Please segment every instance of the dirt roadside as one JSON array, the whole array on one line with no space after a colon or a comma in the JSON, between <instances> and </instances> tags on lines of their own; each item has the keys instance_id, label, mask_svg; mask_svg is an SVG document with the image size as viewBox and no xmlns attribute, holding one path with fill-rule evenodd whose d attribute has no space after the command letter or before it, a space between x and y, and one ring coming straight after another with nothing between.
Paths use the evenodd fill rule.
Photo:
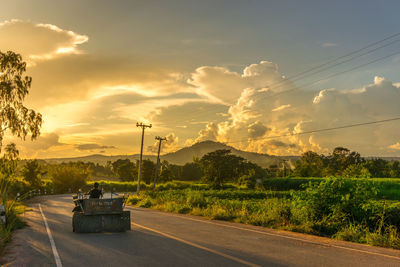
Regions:
<instances>
[{"instance_id":1,"label":"dirt roadside","mask_svg":"<svg viewBox=\"0 0 400 267\"><path fill-rule=\"evenodd\" d=\"M13 233L11 242L6 245L0 257L0 266L16 266L20 267L31 266L55 266L45 226L38 207L38 200L28 203L29 211L25 212L21 217L28 225L22 229L17 230Z\"/></svg>"}]
</instances>

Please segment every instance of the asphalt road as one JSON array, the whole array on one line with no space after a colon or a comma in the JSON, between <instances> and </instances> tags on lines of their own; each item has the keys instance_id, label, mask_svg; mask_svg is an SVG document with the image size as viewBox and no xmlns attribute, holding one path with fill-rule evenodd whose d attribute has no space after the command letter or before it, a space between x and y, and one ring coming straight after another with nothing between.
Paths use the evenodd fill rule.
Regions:
<instances>
[{"instance_id":1,"label":"asphalt road","mask_svg":"<svg viewBox=\"0 0 400 267\"><path fill-rule=\"evenodd\" d=\"M400 266L400 251L355 244L306 235L228 222L206 220L200 217L174 214L139 208L130 208L132 217L132 230L124 233L110 233L78 234L72 232L71 220L73 204L71 196L60 195L42 198L41 203L32 203L32 210L24 215L29 227L18 231L11 246L7 248L2 263L8 266L56 266L56 260L59 266L216 266L371 266ZM45 217L53 240L50 241L44 218Z\"/></svg>"}]
</instances>

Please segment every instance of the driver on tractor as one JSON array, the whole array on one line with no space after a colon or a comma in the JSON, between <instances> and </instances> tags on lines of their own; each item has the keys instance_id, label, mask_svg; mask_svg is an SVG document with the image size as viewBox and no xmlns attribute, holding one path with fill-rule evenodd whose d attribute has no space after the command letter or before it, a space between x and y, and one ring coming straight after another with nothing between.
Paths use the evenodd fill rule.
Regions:
<instances>
[{"instance_id":1,"label":"driver on tractor","mask_svg":"<svg viewBox=\"0 0 400 267\"><path fill-rule=\"evenodd\" d=\"M92 189L87 193L85 194L89 195L89 198L95 198L97 199L103 196L102 190L98 189L99 185L99 183L95 182Z\"/></svg>"}]
</instances>

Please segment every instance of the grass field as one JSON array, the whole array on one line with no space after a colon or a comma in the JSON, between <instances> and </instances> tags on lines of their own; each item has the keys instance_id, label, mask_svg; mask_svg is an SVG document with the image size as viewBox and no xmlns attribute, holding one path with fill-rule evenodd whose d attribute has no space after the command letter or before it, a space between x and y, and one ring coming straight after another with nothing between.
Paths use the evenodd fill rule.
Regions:
<instances>
[{"instance_id":1,"label":"grass field","mask_svg":"<svg viewBox=\"0 0 400 267\"><path fill-rule=\"evenodd\" d=\"M272 186L268 189L263 188L252 190L229 184L220 189L213 189L208 185L183 182L172 182L159 185L155 191L144 189L140 197L132 196L128 199L129 203L142 207L151 208L171 212L203 216L211 219L226 220L255 225L301 232L361 243L396 248L400 248L400 238L397 230L400 225L400 202L396 200L399 193L397 189L399 185L395 179L370 179L366 181L354 179L342 179L332 178L326 179L300 178L273 179L267 183ZM302 184L308 185L310 181L314 183L303 188ZM107 184L111 186L116 184Z\"/></svg>"},{"instance_id":2,"label":"grass field","mask_svg":"<svg viewBox=\"0 0 400 267\"><path fill-rule=\"evenodd\" d=\"M268 192L275 192L276 195L289 194L290 190L303 190L301 186L305 186L311 183L320 182L326 180L326 178L269 178L263 180L259 191ZM378 189L378 193L375 199L400 200L400 178L371 178L369 179L361 179L363 180L372 182ZM125 182L100 180L98 181L105 191L124 192L135 192L137 189L137 182ZM207 190L212 188L207 184L179 181L175 181L157 185L157 190L183 189L190 188L198 190ZM245 190L245 188L229 183L223 186L224 190L233 189ZM141 190L153 189L152 185L147 185L141 182ZM84 190L89 190L92 186L94 182L93 181L88 183ZM360 179L345 179L354 182L360 181Z\"/></svg>"}]
</instances>

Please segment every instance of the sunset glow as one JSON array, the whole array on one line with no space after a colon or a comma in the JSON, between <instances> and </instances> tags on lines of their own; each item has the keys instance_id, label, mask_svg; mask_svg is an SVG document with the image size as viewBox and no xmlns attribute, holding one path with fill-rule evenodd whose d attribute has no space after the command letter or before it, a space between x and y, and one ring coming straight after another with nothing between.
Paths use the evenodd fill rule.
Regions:
<instances>
[{"instance_id":1,"label":"sunset glow","mask_svg":"<svg viewBox=\"0 0 400 267\"><path fill-rule=\"evenodd\" d=\"M277 1L216 1L65 1L56 4L49 0L34 1L20 0L3 2L0 12L0 50L20 53L28 64L27 74L33 77L32 87L26 101L27 105L43 114L44 121L40 137L35 141L23 141L7 135L5 143L16 142L22 157L31 158L70 157L100 153L107 155L139 153L140 133L135 122L152 123L154 127L146 131L145 144L151 154L155 136L169 136L170 144L164 147L163 154L205 139L219 141L243 150L276 155L298 155L309 150L326 154L337 146L345 146L366 156L400 156L400 122L392 122L312 134L271 138L306 131L392 118L400 115L400 76L399 43L390 38L391 44L368 53L384 43L362 51L365 55L348 57L331 64L344 63L300 76L296 75L395 34L400 27L396 8L381 6L375 12L366 6L359 6L357 14L350 12L345 1L322 5L317 1L294 1L291 7ZM371 18L373 12L387 15L379 17L379 28ZM388 56L383 61L369 62Z\"/></svg>"}]
</instances>

